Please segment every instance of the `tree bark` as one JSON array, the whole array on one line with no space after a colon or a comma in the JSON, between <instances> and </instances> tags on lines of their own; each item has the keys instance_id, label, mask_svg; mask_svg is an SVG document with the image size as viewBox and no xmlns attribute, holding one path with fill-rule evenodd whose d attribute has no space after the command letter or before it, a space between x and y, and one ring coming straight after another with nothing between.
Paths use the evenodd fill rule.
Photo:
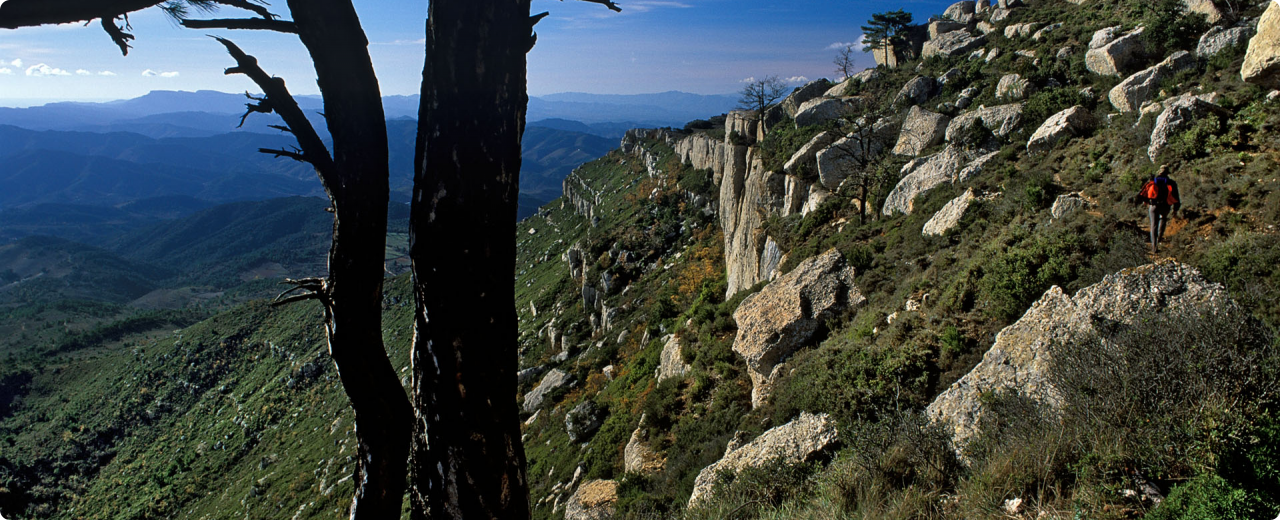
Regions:
<instances>
[{"instance_id":1,"label":"tree bark","mask_svg":"<svg viewBox=\"0 0 1280 520\"><path fill-rule=\"evenodd\" d=\"M355 414L359 463L355 474L356 492L349 515L353 520L399 518L403 506L412 419L410 403L386 354L382 338L381 309L389 191L387 134L379 87L367 49L368 43L351 0L288 0L300 38L312 56L324 102L324 113L333 143L333 163L338 178L326 184L335 215L326 285L326 324L330 353Z\"/></svg>"},{"instance_id":2,"label":"tree bark","mask_svg":"<svg viewBox=\"0 0 1280 520\"><path fill-rule=\"evenodd\" d=\"M517 327L514 303L515 233L521 143L527 106L525 55L533 44L530 0L432 0L429 7L411 226L411 254L416 302L413 398L416 418L413 438L411 502L414 518L529 518L530 508L517 404Z\"/></svg>"}]
</instances>

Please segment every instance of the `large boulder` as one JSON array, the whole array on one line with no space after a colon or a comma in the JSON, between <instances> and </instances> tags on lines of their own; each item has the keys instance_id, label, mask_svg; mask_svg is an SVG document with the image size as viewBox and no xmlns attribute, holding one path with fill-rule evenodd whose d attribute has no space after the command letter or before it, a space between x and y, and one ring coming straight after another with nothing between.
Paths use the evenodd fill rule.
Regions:
<instances>
[{"instance_id":1,"label":"large boulder","mask_svg":"<svg viewBox=\"0 0 1280 520\"><path fill-rule=\"evenodd\" d=\"M1077 105L1056 114L1047 119L1036 131L1028 141L1027 150L1032 153L1044 152L1051 149L1059 142L1067 138L1083 135L1093 130L1097 122L1091 112L1081 106Z\"/></svg>"},{"instance_id":2,"label":"large boulder","mask_svg":"<svg viewBox=\"0 0 1280 520\"><path fill-rule=\"evenodd\" d=\"M1270 1L1267 8L1257 23L1257 33L1250 39L1244 61L1241 70L1242 79L1247 82L1257 84L1265 88L1280 88L1280 3Z\"/></svg>"},{"instance_id":3,"label":"large boulder","mask_svg":"<svg viewBox=\"0 0 1280 520\"><path fill-rule=\"evenodd\" d=\"M1151 99L1157 92L1161 83L1170 78L1178 72L1195 65L1195 58L1188 51L1178 51L1159 63L1127 78L1109 92L1109 99L1112 105L1122 113L1136 111L1140 109L1143 103Z\"/></svg>"},{"instance_id":4,"label":"large boulder","mask_svg":"<svg viewBox=\"0 0 1280 520\"><path fill-rule=\"evenodd\" d=\"M607 413L591 400L583 400L567 413L565 419L566 432L570 442L585 442L599 430Z\"/></svg>"},{"instance_id":5,"label":"large boulder","mask_svg":"<svg viewBox=\"0 0 1280 520\"><path fill-rule=\"evenodd\" d=\"M976 124L980 122L997 137L1005 137L1016 130L1021 123L1021 116L1024 104L1018 103L988 107L983 106L962 114L952 119L947 128L945 140L952 143L968 132Z\"/></svg>"},{"instance_id":6,"label":"large boulder","mask_svg":"<svg viewBox=\"0 0 1280 520\"><path fill-rule=\"evenodd\" d=\"M759 292L748 296L732 314L739 328L732 349L746 361L753 384L752 401L755 408L765 401L782 361L798 350L810 344L825 319L848 308L861 306L866 300L854 283L855 270L848 266L839 251L832 249L823 254L800 263L794 270L778 278Z\"/></svg>"},{"instance_id":7,"label":"large boulder","mask_svg":"<svg viewBox=\"0 0 1280 520\"><path fill-rule=\"evenodd\" d=\"M823 96L825 92L831 88L831 82L825 79L819 79L808 83L796 89L781 102L781 106L788 116L794 118L802 104L813 99Z\"/></svg>"},{"instance_id":8,"label":"large boulder","mask_svg":"<svg viewBox=\"0 0 1280 520\"><path fill-rule=\"evenodd\" d=\"M1182 0L1188 13L1198 13L1204 15L1208 23L1215 24L1222 20L1223 16L1222 12L1218 9L1212 0Z\"/></svg>"},{"instance_id":9,"label":"large boulder","mask_svg":"<svg viewBox=\"0 0 1280 520\"><path fill-rule=\"evenodd\" d=\"M944 18L967 24L973 19L976 8L976 3L972 0L964 0L950 5L943 13Z\"/></svg>"},{"instance_id":10,"label":"large boulder","mask_svg":"<svg viewBox=\"0 0 1280 520\"><path fill-rule=\"evenodd\" d=\"M681 378L685 376L691 368L683 359L679 338L673 334L666 337L663 349L660 358L661 359L659 367L655 371L655 378L660 382L672 378Z\"/></svg>"},{"instance_id":11,"label":"large boulder","mask_svg":"<svg viewBox=\"0 0 1280 520\"><path fill-rule=\"evenodd\" d=\"M624 449L624 471L628 473L649 474L660 472L665 467L665 458L653 449L649 440L647 430L644 426L645 417L642 415L639 427L634 431Z\"/></svg>"},{"instance_id":12,"label":"large boulder","mask_svg":"<svg viewBox=\"0 0 1280 520\"><path fill-rule=\"evenodd\" d=\"M893 102L894 105L909 104L922 104L932 97L935 93L937 89L937 82L933 77L917 76L905 84L900 90Z\"/></svg>"},{"instance_id":13,"label":"large boulder","mask_svg":"<svg viewBox=\"0 0 1280 520\"><path fill-rule=\"evenodd\" d=\"M1051 33L1063 27L1063 22L1050 24L1036 31L1031 37L1033 40L1038 42L1048 38Z\"/></svg>"},{"instance_id":14,"label":"large boulder","mask_svg":"<svg viewBox=\"0 0 1280 520\"><path fill-rule=\"evenodd\" d=\"M846 100L820 97L805 102L799 106L794 116L795 123L798 128L806 126L821 124L829 121L846 117L855 113L857 105Z\"/></svg>"},{"instance_id":15,"label":"large boulder","mask_svg":"<svg viewBox=\"0 0 1280 520\"><path fill-rule=\"evenodd\" d=\"M583 483L568 500L565 509L564 520L608 520L614 517L617 498L618 482L611 480L592 480Z\"/></svg>"},{"instance_id":16,"label":"large boulder","mask_svg":"<svg viewBox=\"0 0 1280 520\"><path fill-rule=\"evenodd\" d=\"M926 59L935 56L942 56L947 57L965 54L985 44L986 40L985 35L979 36L974 36L963 30L958 30L945 33L924 43L921 53L921 57Z\"/></svg>"},{"instance_id":17,"label":"large boulder","mask_svg":"<svg viewBox=\"0 0 1280 520\"><path fill-rule=\"evenodd\" d=\"M1160 154L1169 143L1170 139L1187 128L1197 120L1214 115L1228 115L1226 110L1199 97L1187 94L1173 99L1165 103L1165 107L1156 120L1151 136L1148 152L1149 158L1155 163Z\"/></svg>"},{"instance_id":18,"label":"large boulder","mask_svg":"<svg viewBox=\"0 0 1280 520\"><path fill-rule=\"evenodd\" d=\"M850 87L856 84L863 84L874 81L880 77L879 69L873 68L868 68L847 78L842 82L833 86L822 95L834 98L843 97Z\"/></svg>"},{"instance_id":19,"label":"large boulder","mask_svg":"<svg viewBox=\"0 0 1280 520\"><path fill-rule=\"evenodd\" d=\"M524 396L523 409L527 412L532 412L539 408L547 396L555 390L560 388L570 383L573 380L571 375L559 369L551 369L533 389Z\"/></svg>"},{"instance_id":20,"label":"large boulder","mask_svg":"<svg viewBox=\"0 0 1280 520\"><path fill-rule=\"evenodd\" d=\"M812 460L838 443L838 432L834 421L826 414L812 414L803 411L795 420L767 431L750 442L735 449L728 450L720 460L703 469L698 475L687 507L692 508L709 498L722 472L735 474L749 468L754 468L780 462L785 464L796 465Z\"/></svg>"},{"instance_id":21,"label":"large boulder","mask_svg":"<svg viewBox=\"0 0 1280 520\"><path fill-rule=\"evenodd\" d=\"M784 171L789 175L803 175L808 168L810 174L816 172L816 156L818 152L826 148L840 138L840 134L832 131L824 131L815 136L798 150L784 165Z\"/></svg>"},{"instance_id":22,"label":"large boulder","mask_svg":"<svg viewBox=\"0 0 1280 520\"><path fill-rule=\"evenodd\" d=\"M1075 193L1063 194L1057 197L1051 209L1051 215L1053 219L1058 220L1065 218L1086 208L1088 203L1079 192Z\"/></svg>"},{"instance_id":23,"label":"large boulder","mask_svg":"<svg viewBox=\"0 0 1280 520\"><path fill-rule=\"evenodd\" d=\"M975 198L972 188L968 189L965 193L949 202L932 217L924 226L922 230L922 236L941 236L958 224Z\"/></svg>"},{"instance_id":24,"label":"large boulder","mask_svg":"<svg viewBox=\"0 0 1280 520\"><path fill-rule=\"evenodd\" d=\"M1137 323L1157 315L1177 311L1188 311L1190 315L1227 313L1247 320L1247 314L1231 302L1225 289L1204 279L1194 268L1170 260L1115 273L1071 296L1055 285L1017 321L1000 332L991 348L975 368L937 397L926 409L927 416L951 430L954 446L963 452L966 445L978 435L989 409L990 396L1014 389L1024 396L1054 407L1061 405L1061 393L1055 388L1051 375L1055 361L1050 350L1053 345L1082 340L1105 324L1109 328Z\"/></svg>"},{"instance_id":25,"label":"large boulder","mask_svg":"<svg viewBox=\"0 0 1280 520\"><path fill-rule=\"evenodd\" d=\"M1017 74L1009 74L1002 77L997 86L996 93L997 100L1019 101L1027 98L1033 91L1033 85L1026 79Z\"/></svg>"},{"instance_id":26,"label":"large boulder","mask_svg":"<svg viewBox=\"0 0 1280 520\"><path fill-rule=\"evenodd\" d=\"M1253 35L1255 30L1252 26L1247 25L1238 27L1226 28L1219 26L1213 26L1200 38L1195 51L1196 55L1203 58L1214 56L1228 49L1246 44Z\"/></svg>"},{"instance_id":27,"label":"large boulder","mask_svg":"<svg viewBox=\"0 0 1280 520\"><path fill-rule=\"evenodd\" d=\"M945 131L950 120L948 116L928 111L917 106L912 106L905 119L897 143L891 153L899 155L916 156L929 147L939 143L945 136Z\"/></svg>"},{"instance_id":28,"label":"large boulder","mask_svg":"<svg viewBox=\"0 0 1280 520\"><path fill-rule=\"evenodd\" d=\"M966 23L957 21L945 20L937 20L928 23L928 34L930 40L938 38L940 35L954 31L962 30L966 28Z\"/></svg>"},{"instance_id":29,"label":"large boulder","mask_svg":"<svg viewBox=\"0 0 1280 520\"><path fill-rule=\"evenodd\" d=\"M1020 37L1029 37L1040 25L1036 23L1020 23L1007 25L1004 32L1005 37L1009 39Z\"/></svg>"},{"instance_id":30,"label":"large boulder","mask_svg":"<svg viewBox=\"0 0 1280 520\"><path fill-rule=\"evenodd\" d=\"M885 199L883 210L884 215L891 216L897 213L911 214L914 208L914 198L942 184L955 182L962 168L972 157L972 153L953 145L938 153L913 160L905 165L902 170L904 176Z\"/></svg>"},{"instance_id":31,"label":"large boulder","mask_svg":"<svg viewBox=\"0 0 1280 520\"><path fill-rule=\"evenodd\" d=\"M1131 68L1140 60L1145 50L1141 37L1144 28L1140 27L1123 35L1119 33L1120 26L1115 26L1102 29L1096 32L1091 40L1085 58L1085 62L1087 69L1099 75L1119 77Z\"/></svg>"}]
</instances>

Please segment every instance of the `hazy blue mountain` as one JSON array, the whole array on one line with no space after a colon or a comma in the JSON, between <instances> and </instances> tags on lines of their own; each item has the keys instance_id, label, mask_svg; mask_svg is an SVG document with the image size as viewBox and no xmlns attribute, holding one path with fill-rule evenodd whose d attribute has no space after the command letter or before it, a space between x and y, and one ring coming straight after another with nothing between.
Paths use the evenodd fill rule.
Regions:
<instances>
[{"instance_id":1,"label":"hazy blue mountain","mask_svg":"<svg viewBox=\"0 0 1280 520\"><path fill-rule=\"evenodd\" d=\"M164 220L176 219L209 207L213 203L185 196L164 196L134 201L115 206L51 203L44 203L0 212L0 244L33 235L53 236L92 245L101 245L119 235Z\"/></svg>"}]
</instances>

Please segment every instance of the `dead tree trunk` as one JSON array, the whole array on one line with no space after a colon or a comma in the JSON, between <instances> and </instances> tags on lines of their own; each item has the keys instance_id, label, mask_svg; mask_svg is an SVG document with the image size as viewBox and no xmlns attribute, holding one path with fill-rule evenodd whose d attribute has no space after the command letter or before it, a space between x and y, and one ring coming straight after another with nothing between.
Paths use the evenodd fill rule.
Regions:
<instances>
[{"instance_id":1,"label":"dead tree trunk","mask_svg":"<svg viewBox=\"0 0 1280 520\"><path fill-rule=\"evenodd\" d=\"M533 42L530 0L432 0L429 9L411 228L411 246L416 302L413 399L417 417L413 439L411 500L414 518L472 518L519 519L531 516L517 404L517 325L514 304L515 230L521 147L527 105L525 57Z\"/></svg>"}]
</instances>

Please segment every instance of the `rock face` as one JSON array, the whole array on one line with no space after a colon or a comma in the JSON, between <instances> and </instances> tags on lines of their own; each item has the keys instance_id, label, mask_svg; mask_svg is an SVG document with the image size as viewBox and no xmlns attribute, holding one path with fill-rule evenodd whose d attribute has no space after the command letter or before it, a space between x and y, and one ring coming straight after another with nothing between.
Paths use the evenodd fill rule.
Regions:
<instances>
[{"instance_id":1,"label":"rock face","mask_svg":"<svg viewBox=\"0 0 1280 520\"><path fill-rule=\"evenodd\" d=\"M1250 39L1244 62L1241 69L1242 80L1268 88L1280 88L1280 4L1271 2L1259 20L1257 26L1257 34Z\"/></svg>"},{"instance_id":2,"label":"rock face","mask_svg":"<svg viewBox=\"0 0 1280 520\"><path fill-rule=\"evenodd\" d=\"M795 465L811 460L838 442L838 432L832 419L826 414L812 414L805 412L787 424L770 429L752 441L736 449L729 449L721 460L703 469L696 478L694 488L688 504L689 509L709 498L721 472L736 473L748 468L761 467L775 461Z\"/></svg>"},{"instance_id":3,"label":"rock face","mask_svg":"<svg viewBox=\"0 0 1280 520\"><path fill-rule=\"evenodd\" d=\"M943 34L963 29L966 27L966 23L957 21L945 20L939 20L928 23L928 34L930 39L935 39Z\"/></svg>"},{"instance_id":4,"label":"rock face","mask_svg":"<svg viewBox=\"0 0 1280 520\"><path fill-rule=\"evenodd\" d=\"M986 40L985 36L974 36L965 31L960 30L945 33L924 43L922 50L921 57L926 59L935 56L951 57L964 54L985 44Z\"/></svg>"},{"instance_id":5,"label":"rock face","mask_svg":"<svg viewBox=\"0 0 1280 520\"><path fill-rule=\"evenodd\" d=\"M1051 215L1053 219L1058 220L1062 219L1083 209L1087 206L1087 201L1082 197L1080 193L1073 193L1060 195L1056 198L1051 210Z\"/></svg>"},{"instance_id":6,"label":"rock face","mask_svg":"<svg viewBox=\"0 0 1280 520\"><path fill-rule=\"evenodd\" d=\"M1250 26L1245 26L1229 28L1224 28L1220 26L1213 26L1199 40L1195 53L1198 57L1208 57L1216 55L1228 49L1242 45L1246 45L1248 41L1254 34L1254 28Z\"/></svg>"},{"instance_id":7,"label":"rock face","mask_svg":"<svg viewBox=\"0 0 1280 520\"><path fill-rule=\"evenodd\" d=\"M1091 112L1081 106L1077 105L1052 116L1043 123L1028 141L1027 150L1032 153L1040 153L1051 149L1059 142L1067 138L1084 135L1095 127L1096 122Z\"/></svg>"},{"instance_id":8,"label":"rock face","mask_svg":"<svg viewBox=\"0 0 1280 520\"><path fill-rule=\"evenodd\" d=\"M922 236L941 236L957 225L975 198L973 191L969 189L965 193L949 202L932 217L924 226L922 232Z\"/></svg>"},{"instance_id":9,"label":"rock face","mask_svg":"<svg viewBox=\"0 0 1280 520\"><path fill-rule=\"evenodd\" d=\"M624 449L624 471L628 473L643 474L650 474L659 472L665 467L665 459L652 449L648 437L647 430L643 427L644 421L644 416L642 416L639 427L634 431Z\"/></svg>"},{"instance_id":10,"label":"rock face","mask_svg":"<svg viewBox=\"0 0 1280 520\"><path fill-rule=\"evenodd\" d=\"M896 213L910 214L914 208L914 198L941 184L956 182L962 167L972 158L970 152L955 146L948 146L945 150L936 154L914 160L906 164L901 171L905 175L885 199L883 210L883 215L890 216Z\"/></svg>"},{"instance_id":11,"label":"rock face","mask_svg":"<svg viewBox=\"0 0 1280 520\"><path fill-rule=\"evenodd\" d=\"M819 79L808 83L803 86L798 88L785 98L780 104L787 115L794 118L802 104L806 102L822 96L832 85L827 79Z\"/></svg>"},{"instance_id":12,"label":"rock face","mask_svg":"<svg viewBox=\"0 0 1280 520\"><path fill-rule=\"evenodd\" d=\"M752 400L754 408L762 404L767 396L781 362L811 341L824 319L843 310L862 305L866 300L854 284L854 270L846 264L842 254L833 249L821 255L804 261L789 273L780 277L761 291L745 298L733 315L739 329L732 349L745 359L753 384Z\"/></svg>"},{"instance_id":13,"label":"rock face","mask_svg":"<svg viewBox=\"0 0 1280 520\"><path fill-rule=\"evenodd\" d=\"M1144 48L1141 37L1144 28L1140 27L1124 35L1119 34L1119 25L1099 30L1094 34L1085 57L1085 62L1087 69L1099 75L1110 76L1120 76L1134 65L1144 52Z\"/></svg>"},{"instance_id":14,"label":"rock face","mask_svg":"<svg viewBox=\"0 0 1280 520\"><path fill-rule=\"evenodd\" d=\"M910 104L922 104L932 97L937 88L936 79L929 77L917 76L905 84L894 99L893 105Z\"/></svg>"},{"instance_id":15,"label":"rock face","mask_svg":"<svg viewBox=\"0 0 1280 520\"><path fill-rule=\"evenodd\" d=\"M1140 109L1143 103L1151 99L1158 89L1160 84L1178 72L1195 64L1195 59L1188 51L1180 51L1171 55L1156 65L1135 74L1127 78L1109 92L1109 99L1112 105L1122 113L1136 111Z\"/></svg>"},{"instance_id":16,"label":"rock face","mask_svg":"<svg viewBox=\"0 0 1280 520\"><path fill-rule=\"evenodd\" d=\"M1191 95L1184 95L1167 102L1164 109L1157 118L1151 137L1148 153L1149 157L1154 163L1160 154L1168 144L1170 139L1188 127L1197 120L1216 113L1225 114L1225 110L1212 103Z\"/></svg>"},{"instance_id":17,"label":"rock face","mask_svg":"<svg viewBox=\"0 0 1280 520\"><path fill-rule=\"evenodd\" d=\"M976 3L972 0L964 0L950 5L944 12L942 17L963 23L967 23L972 20L976 9Z\"/></svg>"},{"instance_id":18,"label":"rock face","mask_svg":"<svg viewBox=\"0 0 1280 520\"><path fill-rule=\"evenodd\" d=\"M840 138L840 134L830 131L824 131L813 138L796 152L787 162L784 166L784 171L789 175L804 175L806 168L810 174L817 172L816 156L818 152L826 148Z\"/></svg>"},{"instance_id":19,"label":"rock face","mask_svg":"<svg viewBox=\"0 0 1280 520\"><path fill-rule=\"evenodd\" d=\"M592 480L583 483L568 500L565 509L564 520L607 520L613 518L616 506L618 482L611 480Z\"/></svg>"},{"instance_id":20,"label":"rock face","mask_svg":"<svg viewBox=\"0 0 1280 520\"><path fill-rule=\"evenodd\" d=\"M567 413L565 420L566 429L570 442L584 442L596 433L603 423L605 413L595 403L589 400L584 400Z\"/></svg>"},{"instance_id":21,"label":"rock face","mask_svg":"<svg viewBox=\"0 0 1280 520\"><path fill-rule=\"evenodd\" d=\"M800 105L794 116L796 126L801 127L819 124L851 115L857 109L854 105L842 99L822 98L815 98Z\"/></svg>"},{"instance_id":22,"label":"rock face","mask_svg":"<svg viewBox=\"0 0 1280 520\"><path fill-rule=\"evenodd\" d=\"M665 339L665 343L661 355L661 361L659 366L655 371L655 378L660 382L667 379L683 377L687 374L691 367L683 361L682 353L679 339L674 335L668 335Z\"/></svg>"},{"instance_id":23,"label":"rock face","mask_svg":"<svg viewBox=\"0 0 1280 520\"><path fill-rule=\"evenodd\" d=\"M1029 81L1023 78L1018 74L1010 74L1002 77L997 86L996 93L996 98L1002 100L1016 101L1023 100L1032 93L1032 86Z\"/></svg>"},{"instance_id":24,"label":"rock face","mask_svg":"<svg viewBox=\"0 0 1280 520\"><path fill-rule=\"evenodd\" d=\"M949 117L913 106L908 112L904 122L897 143L891 153L899 155L915 156L929 147L939 143L945 136L946 127L950 121Z\"/></svg>"},{"instance_id":25,"label":"rock face","mask_svg":"<svg viewBox=\"0 0 1280 520\"><path fill-rule=\"evenodd\" d=\"M1049 377L1054 361L1049 350L1053 343L1077 340L1094 331L1097 323L1133 324L1147 317L1174 309L1190 311L1194 314L1232 312L1244 319L1245 313L1229 302L1228 294L1220 285L1209 283L1194 268L1171 261L1122 271L1108 276L1097 284L1080 290L1074 297L1069 297L1058 287L1053 287L1016 322L998 333L994 344L977 366L934 400L926 410L927 416L951 429L954 445L960 450L979 433L987 407L983 398L997 392L1016 389L1026 396L1052 406L1060 406L1061 398Z\"/></svg>"},{"instance_id":26,"label":"rock face","mask_svg":"<svg viewBox=\"0 0 1280 520\"><path fill-rule=\"evenodd\" d=\"M527 412L532 412L540 407L545 398L553 391L569 383L573 377L559 369L551 369L533 389L525 395L523 409Z\"/></svg>"},{"instance_id":27,"label":"rock face","mask_svg":"<svg viewBox=\"0 0 1280 520\"><path fill-rule=\"evenodd\" d=\"M953 118L946 130L946 141L954 143L960 136L967 132L979 121L997 137L1004 137L1016 130L1020 124L1023 107L1022 103L983 107L965 113Z\"/></svg>"},{"instance_id":28,"label":"rock face","mask_svg":"<svg viewBox=\"0 0 1280 520\"><path fill-rule=\"evenodd\" d=\"M783 206L785 193L785 174L765 171L762 161L755 149L743 146L734 146L726 155L726 165L720 187L720 219L725 241L725 258L728 283L726 297L730 297L739 291L750 287L760 281L770 279L774 273L762 270L761 256L764 251L767 238L760 230L768 216L780 212Z\"/></svg>"}]
</instances>

